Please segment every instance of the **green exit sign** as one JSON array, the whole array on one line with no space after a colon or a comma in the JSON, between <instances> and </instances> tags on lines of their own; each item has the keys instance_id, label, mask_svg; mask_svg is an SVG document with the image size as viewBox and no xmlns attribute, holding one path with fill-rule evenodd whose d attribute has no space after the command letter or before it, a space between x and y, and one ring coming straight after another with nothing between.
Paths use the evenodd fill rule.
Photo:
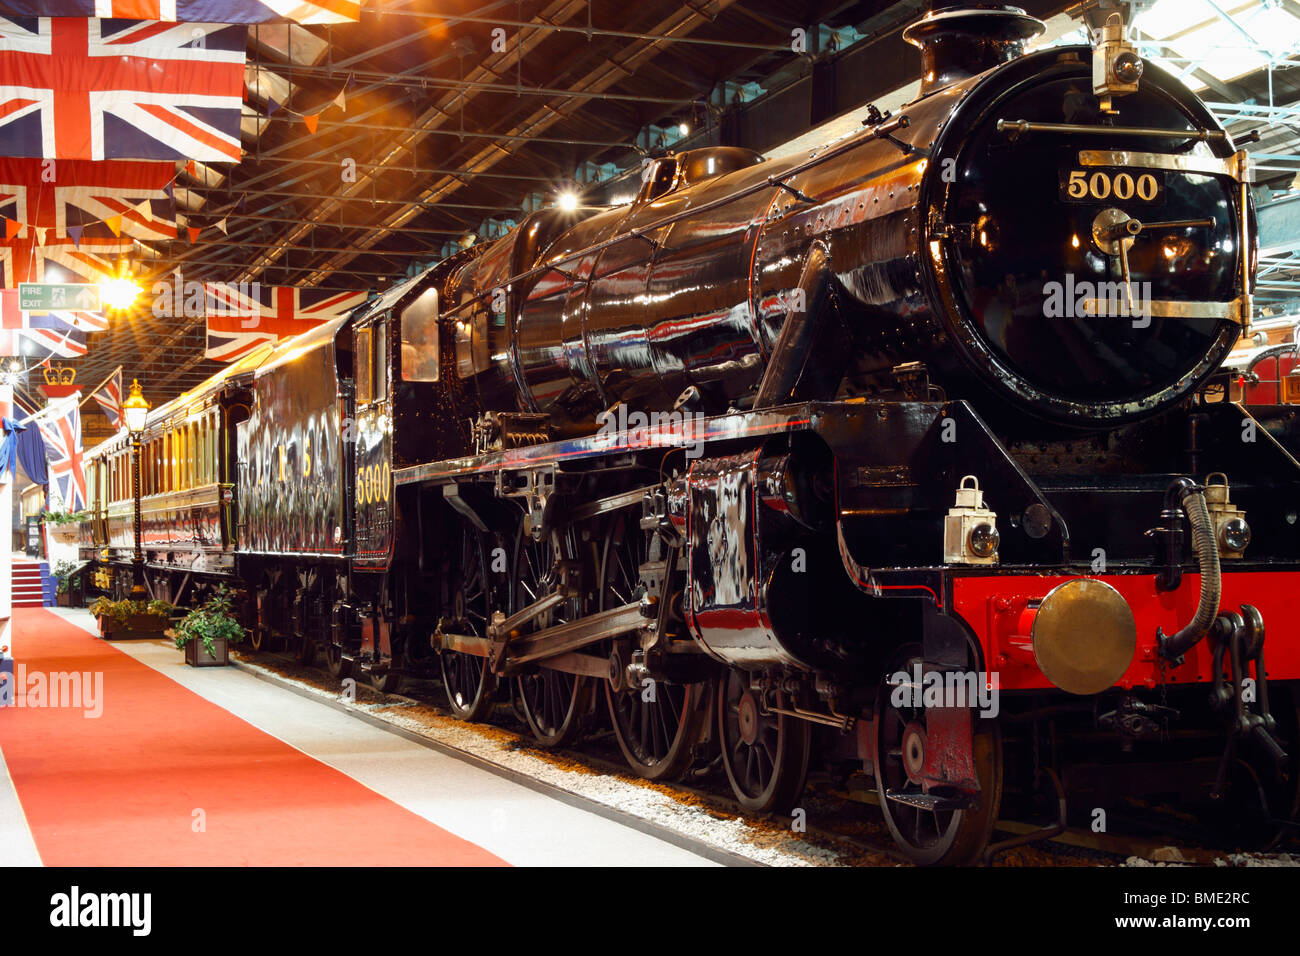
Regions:
<instances>
[{"instance_id":1,"label":"green exit sign","mask_svg":"<svg viewBox=\"0 0 1300 956\"><path fill-rule=\"evenodd\" d=\"M36 312L63 310L100 311L101 306L99 287L93 284L66 284L18 283L19 307L23 311Z\"/></svg>"}]
</instances>

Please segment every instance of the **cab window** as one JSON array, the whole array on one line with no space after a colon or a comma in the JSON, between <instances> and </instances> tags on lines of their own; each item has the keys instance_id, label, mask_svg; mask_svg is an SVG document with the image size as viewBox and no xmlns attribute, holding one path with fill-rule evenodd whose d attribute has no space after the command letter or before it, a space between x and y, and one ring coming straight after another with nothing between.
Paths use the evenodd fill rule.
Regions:
<instances>
[{"instance_id":1,"label":"cab window","mask_svg":"<svg viewBox=\"0 0 1300 956\"><path fill-rule=\"evenodd\" d=\"M373 398L373 368L374 362L371 330L367 328L357 330L355 339L356 343L355 356L356 400L358 405L369 404Z\"/></svg>"},{"instance_id":2,"label":"cab window","mask_svg":"<svg viewBox=\"0 0 1300 956\"><path fill-rule=\"evenodd\" d=\"M429 288L401 316L401 376L404 381L423 382L438 382L439 360L438 300L436 288Z\"/></svg>"},{"instance_id":3,"label":"cab window","mask_svg":"<svg viewBox=\"0 0 1300 956\"><path fill-rule=\"evenodd\" d=\"M676 178L678 164L676 158L669 157L657 161L651 175L642 188L638 202L647 202L655 199L665 194L671 189Z\"/></svg>"},{"instance_id":4,"label":"cab window","mask_svg":"<svg viewBox=\"0 0 1300 956\"><path fill-rule=\"evenodd\" d=\"M387 396L387 354L388 350L387 323L380 323L374 327L373 341L374 363L372 376L373 400L382 402Z\"/></svg>"}]
</instances>

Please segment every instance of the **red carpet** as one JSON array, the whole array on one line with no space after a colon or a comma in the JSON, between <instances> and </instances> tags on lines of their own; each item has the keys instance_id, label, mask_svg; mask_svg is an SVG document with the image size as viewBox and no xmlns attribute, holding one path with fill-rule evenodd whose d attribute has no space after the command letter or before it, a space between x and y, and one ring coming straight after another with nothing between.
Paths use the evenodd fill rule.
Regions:
<instances>
[{"instance_id":1,"label":"red carpet","mask_svg":"<svg viewBox=\"0 0 1300 956\"><path fill-rule=\"evenodd\" d=\"M0 746L43 862L51 866L309 865L504 865L498 857L438 827L335 770L259 730L45 609L14 609L13 626L15 660L32 672L103 672L102 716L89 720L81 707L0 708ZM204 811L205 832L195 832L196 810Z\"/></svg>"}]
</instances>

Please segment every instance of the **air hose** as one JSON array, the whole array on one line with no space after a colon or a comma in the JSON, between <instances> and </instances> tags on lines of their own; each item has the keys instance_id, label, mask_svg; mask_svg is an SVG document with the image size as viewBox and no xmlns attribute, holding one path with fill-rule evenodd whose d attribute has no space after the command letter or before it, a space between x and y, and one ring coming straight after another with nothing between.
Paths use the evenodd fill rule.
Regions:
<instances>
[{"instance_id":1,"label":"air hose","mask_svg":"<svg viewBox=\"0 0 1300 956\"><path fill-rule=\"evenodd\" d=\"M1213 525L1202 488L1185 478L1181 478L1170 485L1166 493L1165 506L1167 512L1179 506L1186 514L1192 531L1193 545L1200 572L1201 583L1198 607L1192 620L1174 635L1165 635L1159 628L1157 634L1161 655L1170 661L1177 661L1206 635L1218 615L1222 593L1221 571L1218 548Z\"/></svg>"}]
</instances>

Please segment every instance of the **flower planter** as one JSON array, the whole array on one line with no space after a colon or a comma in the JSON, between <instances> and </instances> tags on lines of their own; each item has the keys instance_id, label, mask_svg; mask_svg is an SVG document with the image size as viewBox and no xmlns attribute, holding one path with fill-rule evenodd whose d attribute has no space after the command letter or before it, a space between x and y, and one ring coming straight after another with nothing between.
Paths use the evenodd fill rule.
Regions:
<instances>
[{"instance_id":1,"label":"flower planter","mask_svg":"<svg viewBox=\"0 0 1300 956\"><path fill-rule=\"evenodd\" d=\"M186 664L196 667L219 666L226 666L229 662L227 638L214 638L212 642L215 655L210 655L204 647L201 639L190 640L184 648Z\"/></svg>"},{"instance_id":2,"label":"flower planter","mask_svg":"<svg viewBox=\"0 0 1300 956\"><path fill-rule=\"evenodd\" d=\"M80 523L67 523L55 524L47 522L46 527L47 533L53 541L64 544L78 544L80 535Z\"/></svg>"},{"instance_id":3,"label":"flower planter","mask_svg":"<svg viewBox=\"0 0 1300 956\"><path fill-rule=\"evenodd\" d=\"M112 618L102 617L97 618L101 636L106 640L141 639L155 639L165 637L165 632L171 624L167 618L149 614L133 614L127 616L125 625L118 625Z\"/></svg>"}]
</instances>

